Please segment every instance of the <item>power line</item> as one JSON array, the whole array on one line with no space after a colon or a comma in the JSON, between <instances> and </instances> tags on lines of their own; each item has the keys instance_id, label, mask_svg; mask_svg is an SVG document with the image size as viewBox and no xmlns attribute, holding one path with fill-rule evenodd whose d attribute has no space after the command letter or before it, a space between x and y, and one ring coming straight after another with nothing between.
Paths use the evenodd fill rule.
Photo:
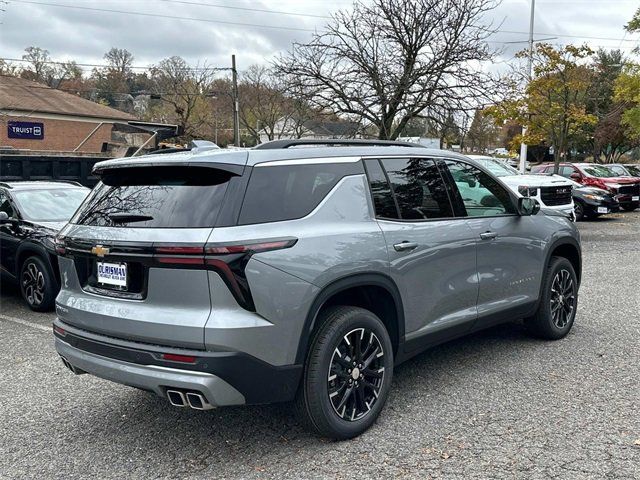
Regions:
<instances>
[{"instance_id":1,"label":"power line","mask_svg":"<svg viewBox=\"0 0 640 480\"><path fill-rule=\"evenodd\" d=\"M260 28L308 32L314 33L317 30L304 28L270 25L257 24L210 19L191 17L183 17L171 15L111 9L73 5L69 5L30 0L12 0L12 2L56 7L92 11L151 17L160 18L165 18L173 20L184 20L240 26ZM602 40L626 42L636 42L637 40L622 38L605 37L581 35L573 35L557 33L541 32L534 32L535 35L580 39L595 40ZM528 35L528 32L523 31L499 30L492 31L498 33ZM160 0L163 1L177 1L185 4L187 0ZM269 11L273 13L289 14L286 12L281 12ZM506 42L492 42L495 43L508 43ZM233 7L239 9L245 7Z\"/></svg>"},{"instance_id":2,"label":"power line","mask_svg":"<svg viewBox=\"0 0 640 480\"><path fill-rule=\"evenodd\" d=\"M315 18L330 19L333 17L326 15L322 15L306 14L294 12L280 11L267 9L263 9L244 7L233 6L217 4L205 3L182 0L157 0L166 3L173 3L206 7L217 8L223 8L235 10L255 12L286 15L306 17Z\"/></svg>"},{"instance_id":3,"label":"power line","mask_svg":"<svg viewBox=\"0 0 640 480\"><path fill-rule=\"evenodd\" d=\"M184 20L208 23L222 24L238 26L245 26L259 28L308 32L315 32L315 30L295 27L256 24L209 19L192 17L183 17L172 15L130 11L73 5L69 5L52 3L29 0L12 0L13 2L18 3L39 5L82 10L131 15L178 20Z\"/></svg>"},{"instance_id":4,"label":"power line","mask_svg":"<svg viewBox=\"0 0 640 480\"><path fill-rule=\"evenodd\" d=\"M111 65L101 64L79 63L75 63L72 61L63 62L59 61L41 61L40 63L46 64L65 65L73 64L73 66L84 67L107 68L112 67ZM230 71L232 67L183 67L175 70L186 71ZM6 58L0 58L1 61L14 62L33 63L31 61L26 59ZM126 68L146 70L150 70L157 67L155 64L150 66L129 66Z\"/></svg>"}]
</instances>

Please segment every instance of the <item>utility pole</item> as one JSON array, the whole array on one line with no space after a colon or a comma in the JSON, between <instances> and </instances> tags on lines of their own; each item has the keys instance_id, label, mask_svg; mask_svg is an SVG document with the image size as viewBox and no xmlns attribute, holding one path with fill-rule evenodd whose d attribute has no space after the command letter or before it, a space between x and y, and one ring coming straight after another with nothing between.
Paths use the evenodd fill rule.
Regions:
<instances>
[{"instance_id":1,"label":"utility pole","mask_svg":"<svg viewBox=\"0 0 640 480\"><path fill-rule=\"evenodd\" d=\"M232 57L232 74L233 90L232 94L233 98L233 119L234 141L235 146L240 146L240 139L239 116L239 111L238 88L237 73L236 64L235 53Z\"/></svg>"},{"instance_id":2,"label":"utility pole","mask_svg":"<svg viewBox=\"0 0 640 480\"><path fill-rule=\"evenodd\" d=\"M531 0L530 24L529 27L529 37L528 44L529 42L528 63L528 82L531 82L533 74L533 47L534 41L533 37L534 25L535 0ZM521 143L520 156L520 163L519 165L521 174L526 172L527 144L523 142ZM523 125L522 132L523 138L527 130L527 125Z\"/></svg>"}]
</instances>

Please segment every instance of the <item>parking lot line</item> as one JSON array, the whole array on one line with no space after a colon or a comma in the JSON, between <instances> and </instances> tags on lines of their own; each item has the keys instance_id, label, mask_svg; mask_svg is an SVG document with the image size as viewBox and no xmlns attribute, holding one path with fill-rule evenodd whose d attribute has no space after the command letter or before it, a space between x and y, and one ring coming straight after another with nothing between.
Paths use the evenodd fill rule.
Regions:
<instances>
[{"instance_id":1,"label":"parking lot line","mask_svg":"<svg viewBox=\"0 0 640 480\"><path fill-rule=\"evenodd\" d=\"M35 328L42 331L49 333L51 332L51 327L49 327L35 323L23 320L15 317L9 316L0 313L0 320L2 320L19 324L26 326Z\"/></svg>"}]
</instances>

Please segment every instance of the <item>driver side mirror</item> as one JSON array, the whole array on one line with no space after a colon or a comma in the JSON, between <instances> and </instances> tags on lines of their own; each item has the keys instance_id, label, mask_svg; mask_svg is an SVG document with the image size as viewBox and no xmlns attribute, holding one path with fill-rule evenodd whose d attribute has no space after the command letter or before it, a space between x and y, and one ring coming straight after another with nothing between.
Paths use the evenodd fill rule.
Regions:
<instances>
[{"instance_id":1,"label":"driver side mirror","mask_svg":"<svg viewBox=\"0 0 640 480\"><path fill-rule=\"evenodd\" d=\"M0 225L14 225L16 224L16 220L12 218L11 219L5 211L0 211Z\"/></svg>"},{"instance_id":2,"label":"driver side mirror","mask_svg":"<svg viewBox=\"0 0 640 480\"><path fill-rule=\"evenodd\" d=\"M540 206L538 202L534 198L528 197L520 197L518 200L518 209L521 215L524 216L536 215L540 211Z\"/></svg>"},{"instance_id":3,"label":"driver side mirror","mask_svg":"<svg viewBox=\"0 0 640 480\"><path fill-rule=\"evenodd\" d=\"M571 173L569 177L571 177L569 178L575 181L578 181L582 179L582 177L580 173L574 172L575 173Z\"/></svg>"}]
</instances>

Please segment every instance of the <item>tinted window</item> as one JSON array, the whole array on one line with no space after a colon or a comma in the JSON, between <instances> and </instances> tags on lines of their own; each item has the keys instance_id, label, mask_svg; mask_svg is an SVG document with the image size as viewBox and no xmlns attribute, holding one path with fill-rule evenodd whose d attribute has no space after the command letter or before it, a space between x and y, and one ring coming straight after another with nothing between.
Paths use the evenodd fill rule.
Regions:
<instances>
[{"instance_id":1,"label":"tinted window","mask_svg":"<svg viewBox=\"0 0 640 480\"><path fill-rule=\"evenodd\" d=\"M82 202L87 196L89 189L83 188L58 188L47 190L26 190L14 192L13 196L24 218L33 221L68 221Z\"/></svg>"},{"instance_id":2,"label":"tinted window","mask_svg":"<svg viewBox=\"0 0 640 480\"><path fill-rule=\"evenodd\" d=\"M477 168L471 165L461 162L447 161L446 163L457 187L468 216L485 216L511 214L515 213L515 209L508 193L494 178Z\"/></svg>"},{"instance_id":3,"label":"tinted window","mask_svg":"<svg viewBox=\"0 0 640 480\"><path fill-rule=\"evenodd\" d=\"M94 189L71 222L84 225L147 228L211 227L215 225L231 174L213 168L199 167L156 167L148 168L124 168L104 174L101 181Z\"/></svg>"},{"instance_id":4,"label":"tinted window","mask_svg":"<svg viewBox=\"0 0 640 480\"><path fill-rule=\"evenodd\" d=\"M290 220L304 217L310 213L345 175L356 173L362 173L362 167L359 162L330 164L326 163L273 166L258 166L253 168L245 196L239 220L239 224L250 224Z\"/></svg>"},{"instance_id":5,"label":"tinted window","mask_svg":"<svg viewBox=\"0 0 640 480\"><path fill-rule=\"evenodd\" d=\"M453 213L444 182L434 161L425 159L397 159L383 159L382 163L388 175L400 212L402 219L414 220L452 217Z\"/></svg>"},{"instance_id":6,"label":"tinted window","mask_svg":"<svg viewBox=\"0 0 640 480\"><path fill-rule=\"evenodd\" d=\"M397 208L391 190L390 186L378 160L367 160L365 163L366 167L375 208L376 216L382 218L390 218L395 219L399 218Z\"/></svg>"},{"instance_id":7,"label":"tinted window","mask_svg":"<svg viewBox=\"0 0 640 480\"><path fill-rule=\"evenodd\" d=\"M640 166L628 165L627 168L631 175L633 176L640 177Z\"/></svg>"}]
</instances>

